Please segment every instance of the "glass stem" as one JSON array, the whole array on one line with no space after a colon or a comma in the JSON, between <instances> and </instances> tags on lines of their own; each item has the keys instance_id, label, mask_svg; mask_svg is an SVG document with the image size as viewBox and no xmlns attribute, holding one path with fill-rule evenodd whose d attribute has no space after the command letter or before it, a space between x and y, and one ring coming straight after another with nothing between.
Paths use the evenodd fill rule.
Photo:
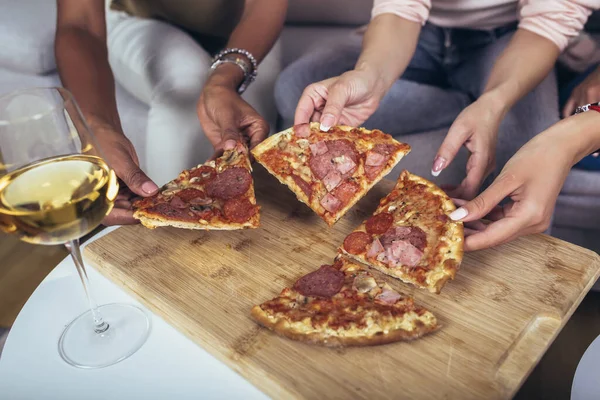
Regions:
<instances>
[{"instance_id":1,"label":"glass stem","mask_svg":"<svg viewBox=\"0 0 600 400\"><path fill-rule=\"evenodd\" d=\"M77 239L66 243L65 247L69 250L76 267L85 291L86 297L93 317L94 331L99 334L107 331L110 325L104 321L98 309L98 307L93 297L90 289L90 285L87 273L85 269L80 250L79 240Z\"/></svg>"}]
</instances>

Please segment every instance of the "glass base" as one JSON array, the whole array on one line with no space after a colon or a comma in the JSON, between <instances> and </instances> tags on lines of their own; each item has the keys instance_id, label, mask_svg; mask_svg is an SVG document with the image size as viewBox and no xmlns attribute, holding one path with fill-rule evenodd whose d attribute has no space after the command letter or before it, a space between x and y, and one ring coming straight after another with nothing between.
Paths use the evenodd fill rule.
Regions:
<instances>
[{"instance_id":1,"label":"glass base","mask_svg":"<svg viewBox=\"0 0 600 400\"><path fill-rule=\"evenodd\" d=\"M98 333L94 332L93 318L90 310L84 313L70 323L60 337L58 348L60 355L67 363L80 368L101 368L115 364L134 354L146 341L150 333L151 323L149 318L144 311L134 305L113 303L100 306L98 309L109 327L104 333Z\"/></svg>"}]
</instances>

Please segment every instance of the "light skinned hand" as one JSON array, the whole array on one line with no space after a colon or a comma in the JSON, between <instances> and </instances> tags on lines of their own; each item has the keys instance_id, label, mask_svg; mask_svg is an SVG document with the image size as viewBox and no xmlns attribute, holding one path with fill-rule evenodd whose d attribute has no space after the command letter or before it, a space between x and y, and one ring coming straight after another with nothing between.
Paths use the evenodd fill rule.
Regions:
<instances>
[{"instance_id":1,"label":"light skinned hand","mask_svg":"<svg viewBox=\"0 0 600 400\"><path fill-rule=\"evenodd\" d=\"M573 114L576 108L580 106L592 103L596 103L600 101L600 67L598 67L582 82L573 90L562 111L563 119Z\"/></svg>"},{"instance_id":2,"label":"light skinned hand","mask_svg":"<svg viewBox=\"0 0 600 400\"><path fill-rule=\"evenodd\" d=\"M91 124L96 140L99 144L103 155L108 164L115 172L120 181L119 193L116 199L114 207L110 214L103 219L102 224L107 226L114 225L122 225L139 223L139 221L133 218L133 213L131 206L133 198L138 196L147 197L153 195L158 191L158 186L139 168L139 160L133 145L124 134L107 125L98 125Z\"/></svg>"},{"instance_id":3,"label":"light skinned hand","mask_svg":"<svg viewBox=\"0 0 600 400\"><path fill-rule=\"evenodd\" d=\"M519 236L546 231L549 226L557 197L573 163L572 157L565 149L569 146L561 143L561 139L551 135L540 134L522 147L507 163L496 180L481 194L470 201L459 200L455 201L460 207L450 215L451 219L465 222L465 251L472 251L496 246L512 240ZM510 201L506 205L500 206L499 202L508 197ZM480 219L491 221L491 223L482 223Z\"/></svg>"},{"instance_id":4,"label":"light skinned hand","mask_svg":"<svg viewBox=\"0 0 600 400\"><path fill-rule=\"evenodd\" d=\"M471 153L466 166L466 176L459 186L448 194L452 197L470 200L475 197L484 179L495 169L495 157L498 129L503 116L502 112L486 98L482 97L470 105L461 112L452 125L437 153L432 166L432 176L438 176L453 160L463 144Z\"/></svg>"},{"instance_id":5,"label":"light skinned hand","mask_svg":"<svg viewBox=\"0 0 600 400\"><path fill-rule=\"evenodd\" d=\"M337 125L359 126L367 120L376 110L384 94L377 79L373 74L360 70L351 70L339 76L311 84L303 91L295 113L295 125L311 122L320 122L322 131L328 131L330 127Z\"/></svg>"},{"instance_id":6,"label":"light skinned hand","mask_svg":"<svg viewBox=\"0 0 600 400\"><path fill-rule=\"evenodd\" d=\"M269 125L232 87L215 84L207 84L203 90L197 105L197 111L200 122L207 137L217 152L233 149L239 141L249 144L249 148L253 148L267 137L269 132Z\"/></svg>"}]
</instances>

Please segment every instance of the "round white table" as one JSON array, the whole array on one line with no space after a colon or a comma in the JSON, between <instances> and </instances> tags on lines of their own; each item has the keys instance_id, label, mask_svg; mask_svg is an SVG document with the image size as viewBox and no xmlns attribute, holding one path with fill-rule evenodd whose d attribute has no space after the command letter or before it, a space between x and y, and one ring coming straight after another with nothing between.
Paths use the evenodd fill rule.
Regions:
<instances>
[{"instance_id":1,"label":"round white table","mask_svg":"<svg viewBox=\"0 0 600 400\"><path fill-rule=\"evenodd\" d=\"M152 317L152 330L147 341L141 349L128 359L107 368L86 370L73 367L63 361L58 352L58 340L65 326L77 316L87 310L82 286L72 261L70 257L64 260L46 277L26 303L11 329L0 359L0 399L22 400L45 399L76 400L115 399L219 399L226 398L267 399L265 395L235 372L174 329L88 265L88 273L98 304L118 302L137 304ZM97 238L115 229L111 228L102 232Z\"/></svg>"},{"instance_id":2,"label":"round white table","mask_svg":"<svg viewBox=\"0 0 600 400\"><path fill-rule=\"evenodd\" d=\"M264 394L221 362L181 334L110 281L88 266L88 273L98 304L118 302L137 304L152 317L152 330L148 340L140 350L125 361L106 368L89 370L72 367L60 358L57 347L59 338L65 326L78 315L87 310L82 286L72 261L69 256L51 272L38 287L22 309L10 332L0 359L0 399L22 400L43 399L77 400L114 399L214 399L230 398L267 399ZM572 388L572 400L600 399L600 336L588 348L577 369ZM115 229L103 230L95 239Z\"/></svg>"}]
</instances>

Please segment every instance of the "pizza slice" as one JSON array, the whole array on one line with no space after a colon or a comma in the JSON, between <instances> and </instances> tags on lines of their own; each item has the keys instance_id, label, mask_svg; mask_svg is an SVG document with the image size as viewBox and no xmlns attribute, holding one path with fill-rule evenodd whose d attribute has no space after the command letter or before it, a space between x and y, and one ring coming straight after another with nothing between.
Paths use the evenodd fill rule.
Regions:
<instances>
[{"instance_id":1,"label":"pizza slice","mask_svg":"<svg viewBox=\"0 0 600 400\"><path fill-rule=\"evenodd\" d=\"M462 260L464 236L462 223L453 221L447 216L456 208L449 197L439 188L432 183L418 176L403 170L394 189L382 200L372 216L346 237L339 251L382 272L438 294L446 282L454 278Z\"/></svg>"},{"instance_id":2,"label":"pizza slice","mask_svg":"<svg viewBox=\"0 0 600 400\"><path fill-rule=\"evenodd\" d=\"M250 313L258 323L279 334L294 340L329 346L359 346L384 344L399 341L416 339L439 328L436 318L431 312L415 304L411 297L402 295L394 290L386 283L376 279L359 265L344 257L338 257L333 265L325 265L297 280L292 288L285 288L279 296L253 308Z\"/></svg>"},{"instance_id":3,"label":"pizza slice","mask_svg":"<svg viewBox=\"0 0 600 400\"><path fill-rule=\"evenodd\" d=\"M180 228L214 230L230 230L248 228L257 228L259 224L259 207L256 203L248 151L244 144L238 143L236 148L224 152L221 157L180 173L177 178L163 186L156 195L133 202L134 218L139 219L144 226L151 228L162 226L172 226Z\"/></svg>"},{"instance_id":4,"label":"pizza slice","mask_svg":"<svg viewBox=\"0 0 600 400\"><path fill-rule=\"evenodd\" d=\"M318 122L295 126L268 138L252 150L253 157L282 183L287 185L296 195L298 199L307 205L331 226L359 200L410 151L410 146L396 141L389 135L377 130L339 126L333 127L327 132L320 131Z\"/></svg>"}]
</instances>

